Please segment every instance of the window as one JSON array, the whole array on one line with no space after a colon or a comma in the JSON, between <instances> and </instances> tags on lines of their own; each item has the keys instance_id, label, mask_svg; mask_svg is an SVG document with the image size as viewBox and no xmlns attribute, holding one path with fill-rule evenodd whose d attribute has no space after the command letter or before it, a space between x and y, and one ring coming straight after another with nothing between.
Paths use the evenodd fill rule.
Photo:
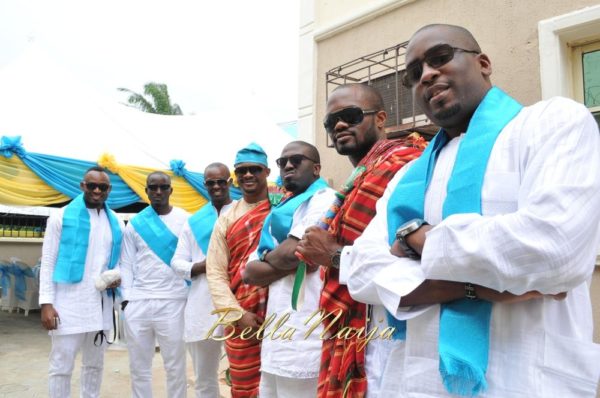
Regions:
<instances>
[{"instance_id":1,"label":"window","mask_svg":"<svg viewBox=\"0 0 600 398\"><path fill-rule=\"evenodd\" d=\"M575 91L577 99L582 102L589 108L600 127L600 40L593 43L577 47L574 50Z\"/></svg>"}]
</instances>

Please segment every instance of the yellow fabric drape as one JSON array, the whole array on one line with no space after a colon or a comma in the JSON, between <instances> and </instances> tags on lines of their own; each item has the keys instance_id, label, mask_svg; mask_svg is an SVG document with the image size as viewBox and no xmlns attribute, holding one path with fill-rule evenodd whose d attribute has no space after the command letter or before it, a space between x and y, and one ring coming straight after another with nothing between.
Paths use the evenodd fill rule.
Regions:
<instances>
[{"instance_id":1,"label":"yellow fabric drape","mask_svg":"<svg viewBox=\"0 0 600 398\"><path fill-rule=\"evenodd\" d=\"M70 200L70 198L49 186L28 167L16 155L9 158L0 155L0 203L12 205L38 205L45 206L64 202Z\"/></svg>"},{"instance_id":2,"label":"yellow fabric drape","mask_svg":"<svg viewBox=\"0 0 600 398\"><path fill-rule=\"evenodd\" d=\"M112 155L108 154L103 154L98 161L98 165L106 168L112 172L119 175L127 185L147 203L149 203L145 190L147 175L158 170L149 168L136 166L121 165L117 163ZM182 178L174 175L172 171L160 170L170 176L173 189L173 193L170 198L171 205L179 207L193 214L209 201L205 198Z\"/></svg>"}]
</instances>

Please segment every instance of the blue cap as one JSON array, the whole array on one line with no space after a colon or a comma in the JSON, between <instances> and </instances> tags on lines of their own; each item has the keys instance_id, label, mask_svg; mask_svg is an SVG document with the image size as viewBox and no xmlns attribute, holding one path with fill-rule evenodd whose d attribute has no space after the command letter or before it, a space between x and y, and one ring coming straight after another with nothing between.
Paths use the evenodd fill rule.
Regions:
<instances>
[{"instance_id":1,"label":"blue cap","mask_svg":"<svg viewBox=\"0 0 600 398\"><path fill-rule=\"evenodd\" d=\"M235 158L234 167L242 163L253 163L263 165L264 167L268 167L267 156L264 150L257 144L253 142L244 148L238 151Z\"/></svg>"}]
</instances>

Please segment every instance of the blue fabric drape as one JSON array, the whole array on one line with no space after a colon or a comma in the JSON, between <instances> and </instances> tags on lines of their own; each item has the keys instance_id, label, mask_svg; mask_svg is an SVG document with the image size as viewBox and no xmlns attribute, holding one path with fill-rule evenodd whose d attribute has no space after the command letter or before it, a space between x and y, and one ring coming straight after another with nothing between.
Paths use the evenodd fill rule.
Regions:
<instances>
[{"instance_id":1,"label":"blue fabric drape","mask_svg":"<svg viewBox=\"0 0 600 398\"><path fill-rule=\"evenodd\" d=\"M25 164L49 185L58 191L72 198L74 198L80 194L81 190L79 185L86 170L98 164L93 162L60 157L49 155L33 153L27 153L26 157L21 159ZM108 206L112 208L119 208L141 201L140 197L117 175L106 170L111 182L112 189L107 201Z\"/></svg>"},{"instance_id":2,"label":"blue fabric drape","mask_svg":"<svg viewBox=\"0 0 600 398\"><path fill-rule=\"evenodd\" d=\"M28 152L23 148L20 136L12 137L3 136L1 140L0 149L0 153L9 159L15 153L21 160L28 167L47 184L58 191L72 198L77 197L81 192L79 185L86 170L98 164L93 162L61 157L57 156ZM107 171L112 185L112 190L107 201L108 206L112 208L120 208L140 201L140 198L119 176Z\"/></svg>"},{"instance_id":3,"label":"blue fabric drape","mask_svg":"<svg viewBox=\"0 0 600 398\"><path fill-rule=\"evenodd\" d=\"M183 178L195 189L208 200L211 201L207 190L204 184L204 177L203 173L195 172L188 171L185 167L185 162L181 160L170 160L170 167L175 175ZM230 197L235 200L240 199L242 196L241 190L239 188L231 186L230 189Z\"/></svg>"}]
</instances>

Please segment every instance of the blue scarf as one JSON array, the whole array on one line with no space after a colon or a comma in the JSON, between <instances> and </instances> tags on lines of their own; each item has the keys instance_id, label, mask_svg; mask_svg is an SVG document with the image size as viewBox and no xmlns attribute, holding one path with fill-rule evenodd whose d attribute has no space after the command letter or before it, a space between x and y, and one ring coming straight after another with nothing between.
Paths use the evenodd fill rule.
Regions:
<instances>
[{"instance_id":1,"label":"blue scarf","mask_svg":"<svg viewBox=\"0 0 600 398\"><path fill-rule=\"evenodd\" d=\"M489 343L489 324L491 316L491 303L480 300L461 299L441 306L439 339L440 371L446 390L453 394L473 396L487 389L485 374L487 370ZM472 117L465 135L461 141L447 189L447 197L443 205L443 219L453 214L470 213L481 214L481 191L488 162L491 151L500 132L521 110L522 106L498 88L493 86L488 92L476 110ZM441 129L419 159L411 166L394 191L388 204L388 230L390 246L395 239L395 231L402 224L414 218L423 218L425 195L440 151L448 141L448 135ZM405 322L401 322L388 313L388 321L392 326L397 325L405 330Z\"/></svg>"},{"instance_id":2,"label":"blue scarf","mask_svg":"<svg viewBox=\"0 0 600 398\"><path fill-rule=\"evenodd\" d=\"M152 206L148 206L129 221L135 230L152 251L167 265L170 267L171 260L175 252L178 241L178 237L170 230L160 218Z\"/></svg>"},{"instance_id":3,"label":"blue scarf","mask_svg":"<svg viewBox=\"0 0 600 398\"><path fill-rule=\"evenodd\" d=\"M327 183L321 177L310 185L303 193L289 197L281 202L276 206L274 206L264 222L258 247L258 253L262 253L265 250L273 250L276 246L273 237L280 243L286 239L292 225L293 220L293 216L298 207L307 200L311 198L318 190L328 187Z\"/></svg>"},{"instance_id":4,"label":"blue scarf","mask_svg":"<svg viewBox=\"0 0 600 398\"><path fill-rule=\"evenodd\" d=\"M204 206L192 216L188 220L191 230L198 245L206 256L208 252L208 247L211 235L218 217L216 209L212 204L212 202L210 202Z\"/></svg>"},{"instance_id":5,"label":"blue scarf","mask_svg":"<svg viewBox=\"0 0 600 398\"><path fill-rule=\"evenodd\" d=\"M58 255L53 275L53 282L58 283L78 283L83 279L84 269L88 248L90 229L90 218L89 213L83 198L83 194L79 194L70 204L66 206L63 214L61 238L58 251ZM109 221L112 235L112 241L113 241L108 268L113 269L120 257L122 237L122 232L117 218L113 211L104 204L104 209Z\"/></svg>"}]
</instances>

